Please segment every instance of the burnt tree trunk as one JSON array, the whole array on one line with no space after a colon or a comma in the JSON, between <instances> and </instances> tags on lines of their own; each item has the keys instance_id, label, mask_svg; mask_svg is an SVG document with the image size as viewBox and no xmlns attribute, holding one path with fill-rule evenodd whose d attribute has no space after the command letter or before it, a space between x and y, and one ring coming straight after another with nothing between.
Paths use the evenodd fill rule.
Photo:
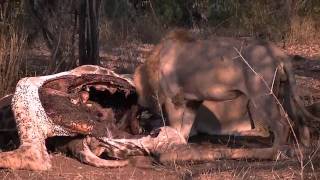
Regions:
<instances>
[{"instance_id":1,"label":"burnt tree trunk","mask_svg":"<svg viewBox=\"0 0 320 180\"><path fill-rule=\"evenodd\" d=\"M101 0L81 0L80 6L79 23L79 64L82 65L91 64L95 65L99 65L100 64L99 57L99 45L98 41L99 37L99 30L98 26L99 18L99 11Z\"/></svg>"}]
</instances>

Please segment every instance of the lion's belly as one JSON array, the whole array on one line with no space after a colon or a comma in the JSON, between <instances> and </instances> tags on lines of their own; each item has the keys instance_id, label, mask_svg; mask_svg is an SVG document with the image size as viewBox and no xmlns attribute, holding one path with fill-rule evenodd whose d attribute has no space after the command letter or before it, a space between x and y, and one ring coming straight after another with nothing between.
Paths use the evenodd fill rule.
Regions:
<instances>
[{"instance_id":1,"label":"lion's belly","mask_svg":"<svg viewBox=\"0 0 320 180\"><path fill-rule=\"evenodd\" d=\"M204 101L203 105L199 109L197 113L195 125L193 131L193 133L199 132L214 135L227 135L236 134L240 132L247 131L252 129L250 118L248 114L247 104L248 102L244 96L241 96L231 101L216 102L210 101Z\"/></svg>"}]
</instances>

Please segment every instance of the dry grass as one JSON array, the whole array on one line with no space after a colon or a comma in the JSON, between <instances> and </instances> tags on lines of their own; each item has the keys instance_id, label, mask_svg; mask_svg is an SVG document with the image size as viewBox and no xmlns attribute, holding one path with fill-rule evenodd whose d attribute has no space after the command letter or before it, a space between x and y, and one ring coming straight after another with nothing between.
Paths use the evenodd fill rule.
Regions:
<instances>
[{"instance_id":1,"label":"dry grass","mask_svg":"<svg viewBox=\"0 0 320 180\"><path fill-rule=\"evenodd\" d=\"M13 91L16 83L20 78L23 73L22 68L22 64L24 56L25 48L25 36L20 32L16 29L12 27L8 27L7 29L3 28L0 32L0 97Z\"/></svg>"},{"instance_id":2,"label":"dry grass","mask_svg":"<svg viewBox=\"0 0 320 180\"><path fill-rule=\"evenodd\" d=\"M309 17L302 17L296 16L291 19L290 29L287 36L287 41L290 43L315 43L319 42L320 36L319 32L318 34L317 23L313 18Z\"/></svg>"},{"instance_id":3,"label":"dry grass","mask_svg":"<svg viewBox=\"0 0 320 180\"><path fill-rule=\"evenodd\" d=\"M126 45L128 43L134 42L147 43L147 44L152 43L152 44L157 43L166 32L167 30L164 29L161 24L157 24L151 17L140 17L136 22L132 22L126 19L115 19L111 20L107 18L102 18L100 21L100 25L99 40L101 48L104 49L110 50L115 47L118 47Z\"/></svg>"}]
</instances>

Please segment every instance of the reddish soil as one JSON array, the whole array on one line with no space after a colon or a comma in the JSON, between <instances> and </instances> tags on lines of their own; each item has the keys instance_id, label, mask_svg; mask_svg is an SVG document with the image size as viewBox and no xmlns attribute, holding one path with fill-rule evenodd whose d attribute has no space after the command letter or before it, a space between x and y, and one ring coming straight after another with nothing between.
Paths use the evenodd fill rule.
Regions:
<instances>
[{"instance_id":1,"label":"reddish soil","mask_svg":"<svg viewBox=\"0 0 320 180\"><path fill-rule=\"evenodd\" d=\"M78 161L60 154L53 154L52 159L53 165L52 169L48 171L38 172L23 170L0 170L0 179L63 179L124 179L177 179L178 175L176 172L168 170L164 171L161 167L155 168L142 168L130 166L123 168L117 168L109 169L97 168L81 163Z\"/></svg>"},{"instance_id":2,"label":"reddish soil","mask_svg":"<svg viewBox=\"0 0 320 180\"><path fill-rule=\"evenodd\" d=\"M193 179L191 178L200 179L247 179L301 179L300 173L303 172L304 179L316 179L320 177L320 159L313 159L312 163L308 163L302 172L298 161L294 159L276 162L272 161L234 161L220 160L213 163L205 163L189 165L176 165L166 166L156 165L148 167L135 166L131 165L127 167L108 169L98 168L83 164L76 160L65 156L61 154L53 154L52 157L53 166L51 170L39 172L24 170L0 170L0 179L93 179L130 179L135 180L148 179Z\"/></svg>"}]
</instances>

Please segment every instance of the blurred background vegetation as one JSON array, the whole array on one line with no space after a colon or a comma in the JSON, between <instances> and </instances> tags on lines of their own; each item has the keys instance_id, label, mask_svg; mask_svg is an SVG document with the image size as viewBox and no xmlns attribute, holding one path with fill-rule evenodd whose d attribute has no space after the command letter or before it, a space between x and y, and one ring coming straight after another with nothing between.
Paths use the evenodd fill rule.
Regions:
<instances>
[{"instance_id":1,"label":"blurred background vegetation","mask_svg":"<svg viewBox=\"0 0 320 180\"><path fill-rule=\"evenodd\" d=\"M129 0L6 0L0 0L0 97L12 91L16 82L20 77L55 73L67 70L82 64L99 64L99 50L112 48L128 42L155 43L169 30L176 27L184 27L199 34L203 39L213 35L241 37L251 37L286 43L319 43L320 17L320 0L280 0L276 1L264 0ZM33 66L41 70L36 72L30 70ZM47 54L42 52L41 49L46 49Z\"/></svg>"}]
</instances>

